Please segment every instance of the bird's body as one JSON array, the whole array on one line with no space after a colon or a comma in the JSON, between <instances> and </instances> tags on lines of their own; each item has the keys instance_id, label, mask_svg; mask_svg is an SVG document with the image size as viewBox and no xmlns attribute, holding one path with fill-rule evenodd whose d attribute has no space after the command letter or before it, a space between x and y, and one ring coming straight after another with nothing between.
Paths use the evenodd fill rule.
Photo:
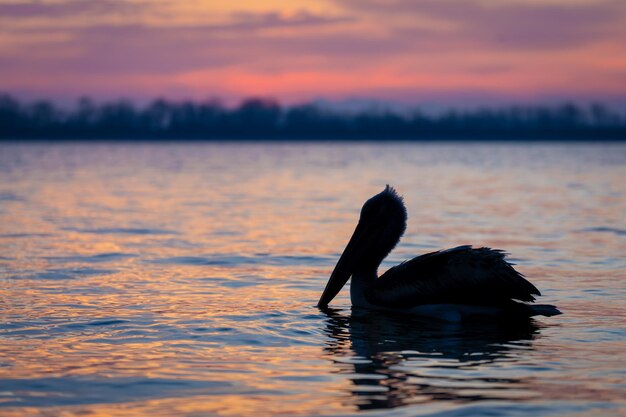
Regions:
<instances>
[{"instance_id":1,"label":"bird's body","mask_svg":"<svg viewBox=\"0 0 626 417\"><path fill-rule=\"evenodd\" d=\"M392 268L377 278L377 269L382 261L398 242L406 227L406 210L402 199L389 185L384 191L368 200L363 207L359 224L333 272L318 305L324 308L352 276L350 289L352 306L358 307L414 314L434 317L449 321L457 321L469 318L494 317L528 317L534 315L555 315L560 313L554 306L525 304L532 301L541 293L505 260L505 254L500 250L463 246L422 255Z\"/></svg>"}]
</instances>

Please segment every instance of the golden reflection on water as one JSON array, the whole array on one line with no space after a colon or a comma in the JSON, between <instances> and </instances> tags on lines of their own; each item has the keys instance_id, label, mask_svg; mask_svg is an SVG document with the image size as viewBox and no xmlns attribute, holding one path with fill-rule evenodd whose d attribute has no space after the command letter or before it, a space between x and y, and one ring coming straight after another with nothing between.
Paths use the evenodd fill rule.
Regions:
<instances>
[{"instance_id":1,"label":"golden reflection on water","mask_svg":"<svg viewBox=\"0 0 626 417\"><path fill-rule=\"evenodd\" d=\"M502 404L532 413L568 412L567 401L584 413L625 405L620 392L624 379L625 262L626 152L622 145L166 145L99 145L0 145L0 225L0 305L0 414L10 416L39 415L196 415L278 415L352 414L364 409L406 415L464 408L473 413L492 411ZM346 290L332 303L340 309L321 313L314 306L327 277L356 223L361 204L389 182L405 195L409 213L408 233L383 267L430 250L470 243L508 249L521 270L544 292L541 302L557 304L565 315L512 327L448 327L365 313L350 313Z\"/></svg>"}]
</instances>

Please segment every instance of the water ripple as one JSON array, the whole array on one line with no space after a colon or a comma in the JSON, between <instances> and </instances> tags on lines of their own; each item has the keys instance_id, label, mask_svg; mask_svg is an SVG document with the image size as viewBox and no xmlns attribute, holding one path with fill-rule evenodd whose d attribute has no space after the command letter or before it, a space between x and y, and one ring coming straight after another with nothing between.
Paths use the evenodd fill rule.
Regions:
<instances>
[{"instance_id":1,"label":"water ripple","mask_svg":"<svg viewBox=\"0 0 626 417\"><path fill-rule=\"evenodd\" d=\"M620 236L626 236L626 229L622 229L609 227L592 227L590 228L586 228L578 230L578 232L585 233L611 233Z\"/></svg>"},{"instance_id":2,"label":"water ripple","mask_svg":"<svg viewBox=\"0 0 626 417\"><path fill-rule=\"evenodd\" d=\"M228 255L198 256L180 256L152 259L147 262L158 264L192 265L201 266L207 266L211 265L218 266L236 266L249 264L252 265L280 265L284 266L303 265L309 266L318 265L328 265L336 258L332 257L308 256L296 256L292 255L286 256L274 256L267 254L257 254L254 256Z\"/></svg>"},{"instance_id":3,"label":"water ripple","mask_svg":"<svg viewBox=\"0 0 626 417\"><path fill-rule=\"evenodd\" d=\"M108 378L66 377L63 378L4 379L0 379L0 406L5 407L17 406L24 407L58 406L105 403L123 403L129 401L143 400L153 398L163 398L199 395L246 394L246 390L238 388L227 382L220 381L130 377L124 378Z\"/></svg>"},{"instance_id":4,"label":"water ripple","mask_svg":"<svg viewBox=\"0 0 626 417\"><path fill-rule=\"evenodd\" d=\"M104 263L118 261L125 259L137 257L137 254L114 252L109 253L101 253L93 255L78 255L54 257L47 257L43 258L53 262L60 263L76 262L95 263Z\"/></svg>"},{"instance_id":5,"label":"water ripple","mask_svg":"<svg viewBox=\"0 0 626 417\"><path fill-rule=\"evenodd\" d=\"M87 276L111 275L117 272L117 270L111 269L81 268L55 268L21 276L13 276L14 279L24 279L47 280L69 280Z\"/></svg>"},{"instance_id":6,"label":"water ripple","mask_svg":"<svg viewBox=\"0 0 626 417\"><path fill-rule=\"evenodd\" d=\"M175 231L155 228L121 228L117 227L115 228L65 228L62 230L91 234L118 234L141 235L168 235L179 234Z\"/></svg>"}]
</instances>

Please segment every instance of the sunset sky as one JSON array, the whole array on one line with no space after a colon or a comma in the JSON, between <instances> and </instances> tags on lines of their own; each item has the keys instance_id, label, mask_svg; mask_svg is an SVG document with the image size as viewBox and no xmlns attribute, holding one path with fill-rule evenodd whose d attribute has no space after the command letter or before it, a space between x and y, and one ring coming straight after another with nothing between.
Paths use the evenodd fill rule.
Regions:
<instances>
[{"instance_id":1,"label":"sunset sky","mask_svg":"<svg viewBox=\"0 0 626 417\"><path fill-rule=\"evenodd\" d=\"M219 97L232 101L249 96L275 97L286 103L323 98L333 100L359 98L414 103L469 104L473 103L538 102L568 99L626 104L626 0L244 0L236 1L193 0L179 1L153 0L0 0L0 90L24 97L74 98L84 94L101 99L123 97L142 99L163 96L177 99Z\"/></svg>"}]
</instances>

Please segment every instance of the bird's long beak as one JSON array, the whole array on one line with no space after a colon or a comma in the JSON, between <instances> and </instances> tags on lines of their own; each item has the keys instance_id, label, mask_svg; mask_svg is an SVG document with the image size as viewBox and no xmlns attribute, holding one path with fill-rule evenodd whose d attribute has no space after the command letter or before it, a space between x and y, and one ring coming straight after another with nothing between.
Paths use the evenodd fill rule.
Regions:
<instances>
[{"instance_id":1,"label":"bird's long beak","mask_svg":"<svg viewBox=\"0 0 626 417\"><path fill-rule=\"evenodd\" d=\"M366 246L366 242L369 236L369 227L364 226L359 222L349 242L336 265L324 290L318 303L318 308L323 308L327 306L343 287L354 272L355 267L360 259Z\"/></svg>"}]
</instances>

